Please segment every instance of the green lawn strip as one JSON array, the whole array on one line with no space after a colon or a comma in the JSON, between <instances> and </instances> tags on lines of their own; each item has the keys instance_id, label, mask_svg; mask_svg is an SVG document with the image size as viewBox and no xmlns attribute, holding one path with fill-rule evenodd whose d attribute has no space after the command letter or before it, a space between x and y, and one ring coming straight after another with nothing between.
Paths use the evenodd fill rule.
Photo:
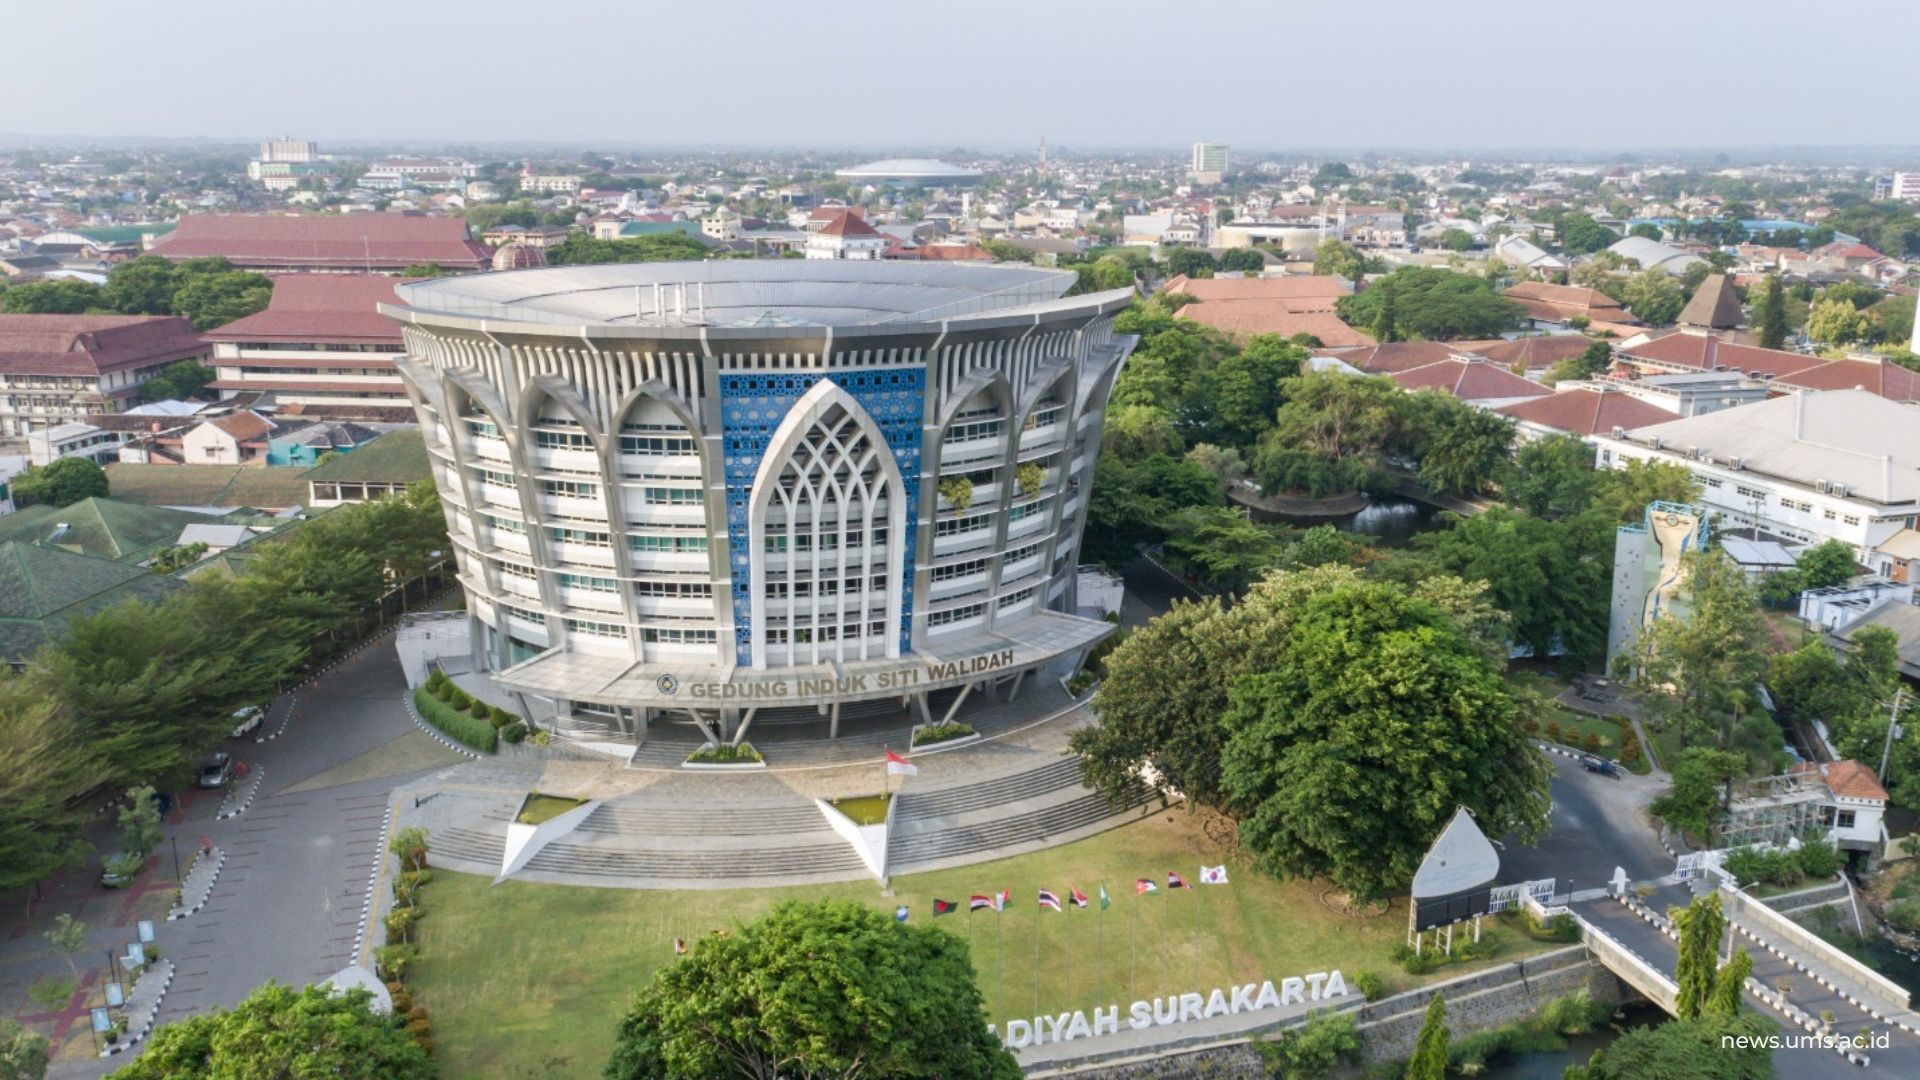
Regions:
<instances>
[{"instance_id":1,"label":"green lawn strip","mask_svg":"<svg viewBox=\"0 0 1920 1080\"><path fill-rule=\"evenodd\" d=\"M960 905L936 924L970 940L983 995L993 1021L1078 1009L1198 989L1340 969L1351 984L1361 970L1377 971L1392 992L1551 948L1489 921L1483 930L1492 955L1473 964L1449 965L1426 977L1409 976L1389 958L1406 934L1404 900L1379 917L1351 919L1322 904L1318 883L1274 881L1227 855L1232 884L1171 892L1164 887L1169 869L1194 882L1202 861L1188 814L1175 811L1058 848L965 868L894 878L891 898L872 882L754 890L652 891L542 885L439 872L423 894L422 961L411 980L418 1000L431 1011L438 1056L447 1075L597 1077L610 1050L619 1016L658 966L672 961L674 938L692 940L754 917L782 899L856 899L886 911L907 903L914 921L929 921L934 897ZM1092 897L1092 907L1061 913L1040 910L1035 899L1043 886L1065 899L1070 886ZM967 914L968 897L1011 889L1013 900L1007 912ZM1161 891L1136 898L1133 881L1152 877ZM1101 917L1097 889L1104 883L1114 903Z\"/></svg>"},{"instance_id":2,"label":"green lawn strip","mask_svg":"<svg viewBox=\"0 0 1920 1080\"><path fill-rule=\"evenodd\" d=\"M533 793L526 798L520 811L515 819L517 823L537 826L583 805L586 800Z\"/></svg>"}]
</instances>

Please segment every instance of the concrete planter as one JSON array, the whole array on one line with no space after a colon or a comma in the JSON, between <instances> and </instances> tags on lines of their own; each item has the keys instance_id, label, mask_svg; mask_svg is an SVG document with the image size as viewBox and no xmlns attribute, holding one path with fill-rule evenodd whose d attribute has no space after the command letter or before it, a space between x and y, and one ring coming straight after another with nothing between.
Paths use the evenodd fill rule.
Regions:
<instances>
[{"instance_id":1,"label":"concrete planter","mask_svg":"<svg viewBox=\"0 0 1920 1080\"><path fill-rule=\"evenodd\" d=\"M928 743L922 743L918 741L920 731L924 725L914 727L910 736L910 752L932 752L965 745L981 741L983 736L977 732L961 737L946 739Z\"/></svg>"},{"instance_id":2,"label":"concrete planter","mask_svg":"<svg viewBox=\"0 0 1920 1080\"><path fill-rule=\"evenodd\" d=\"M898 799L897 795L889 800L885 819L877 825L862 825L854 821L827 801L816 798L815 803L832 829L852 846L870 872L884 884L887 879L887 861L888 837Z\"/></svg>"},{"instance_id":3,"label":"concrete planter","mask_svg":"<svg viewBox=\"0 0 1920 1080\"><path fill-rule=\"evenodd\" d=\"M726 771L763 770L767 768L766 761L752 762L720 763L684 761L680 766L681 769L699 771Z\"/></svg>"},{"instance_id":4,"label":"concrete planter","mask_svg":"<svg viewBox=\"0 0 1920 1080\"><path fill-rule=\"evenodd\" d=\"M494 880L495 885L521 869L544 847L572 831L602 804L597 800L589 800L536 826L515 821L509 824L502 859L501 870Z\"/></svg>"}]
</instances>

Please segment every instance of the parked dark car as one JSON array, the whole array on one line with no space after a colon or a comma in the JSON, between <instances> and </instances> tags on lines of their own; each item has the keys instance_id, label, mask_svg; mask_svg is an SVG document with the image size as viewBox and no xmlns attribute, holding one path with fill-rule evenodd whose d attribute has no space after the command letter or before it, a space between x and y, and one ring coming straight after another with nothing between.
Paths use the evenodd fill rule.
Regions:
<instances>
[{"instance_id":1,"label":"parked dark car","mask_svg":"<svg viewBox=\"0 0 1920 1080\"><path fill-rule=\"evenodd\" d=\"M1621 773L1619 766L1611 760L1590 755L1584 755L1581 760L1582 766L1588 771L1615 778L1619 777Z\"/></svg>"}]
</instances>

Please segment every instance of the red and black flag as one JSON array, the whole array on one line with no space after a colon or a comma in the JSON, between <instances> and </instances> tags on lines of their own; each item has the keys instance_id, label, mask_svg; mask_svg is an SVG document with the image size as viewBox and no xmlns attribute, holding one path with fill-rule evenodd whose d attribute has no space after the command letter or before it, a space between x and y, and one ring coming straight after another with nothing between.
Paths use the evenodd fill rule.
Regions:
<instances>
[{"instance_id":1,"label":"red and black flag","mask_svg":"<svg viewBox=\"0 0 1920 1080\"><path fill-rule=\"evenodd\" d=\"M933 914L936 917L954 912L958 907L958 903L942 900L937 898L933 900Z\"/></svg>"},{"instance_id":2,"label":"red and black flag","mask_svg":"<svg viewBox=\"0 0 1920 1080\"><path fill-rule=\"evenodd\" d=\"M1176 889L1189 888L1188 884L1176 873L1172 872L1168 872L1167 877L1167 887L1170 889Z\"/></svg>"},{"instance_id":3,"label":"red and black flag","mask_svg":"<svg viewBox=\"0 0 1920 1080\"><path fill-rule=\"evenodd\" d=\"M974 894L970 896L969 906L969 910L974 911L994 907L994 902L992 898L988 896L978 894Z\"/></svg>"}]
</instances>

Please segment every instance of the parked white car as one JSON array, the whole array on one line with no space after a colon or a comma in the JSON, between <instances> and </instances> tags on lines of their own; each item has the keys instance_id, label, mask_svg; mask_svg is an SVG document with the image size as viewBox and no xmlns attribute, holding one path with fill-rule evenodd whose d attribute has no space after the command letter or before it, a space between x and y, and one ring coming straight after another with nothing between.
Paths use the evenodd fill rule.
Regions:
<instances>
[{"instance_id":1,"label":"parked white car","mask_svg":"<svg viewBox=\"0 0 1920 1080\"><path fill-rule=\"evenodd\" d=\"M230 734L234 738L241 738L252 734L262 726L267 714L267 707L259 705L242 707L231 715L236 725Z\"/></svg>"}]
</instances>

